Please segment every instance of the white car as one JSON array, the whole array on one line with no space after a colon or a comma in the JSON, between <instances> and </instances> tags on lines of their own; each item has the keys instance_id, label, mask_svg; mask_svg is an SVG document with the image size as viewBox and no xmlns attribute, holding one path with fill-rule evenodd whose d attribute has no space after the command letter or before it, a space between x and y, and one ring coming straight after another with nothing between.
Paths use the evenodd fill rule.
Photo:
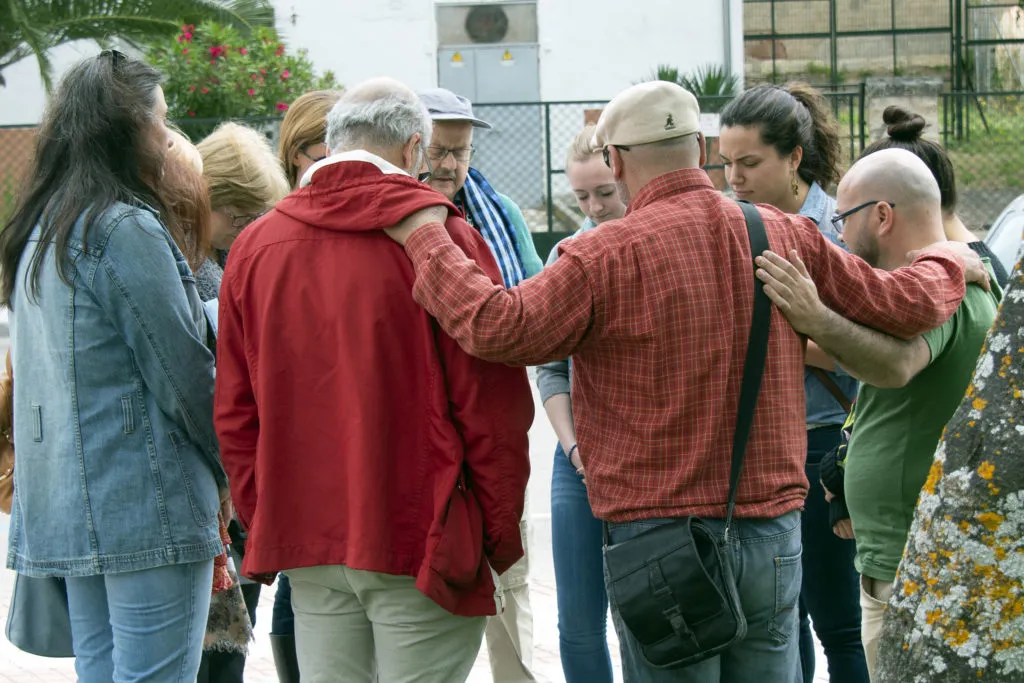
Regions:
<instances>
[{"instance_id":1,"label":"white car","mask_svg":"<svg viewBox=\"0 0 1024 683\"><path fill-rule=\"evenodd\" d=\"M1020 195L1007 206L992 225L984 241L1004 267L1007 273L1012 273L1015 266L1024 254L1024 195Z\"/></svg>"}]
</instances>

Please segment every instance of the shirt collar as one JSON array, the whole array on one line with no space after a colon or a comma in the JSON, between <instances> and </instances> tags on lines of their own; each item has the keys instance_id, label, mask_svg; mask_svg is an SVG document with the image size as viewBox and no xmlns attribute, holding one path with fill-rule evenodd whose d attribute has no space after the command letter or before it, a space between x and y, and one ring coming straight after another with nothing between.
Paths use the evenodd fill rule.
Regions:
<instances>
[{"instance_id":1,"label":"shirt collar","mask_svg":"<svg viewBox=\"0 0 1024 683\"><path fill-rule=\"evenodd\" d=\"M668 196L695 189L716 189L703 169L680 169L662 175L648 182L628 203L626 215L641 209L650 204Z\"/></svg>"},{"instance_id":2,"label":"shirt collar","mask_svg":"<svg viewBox=\"0 0 1024 683\"><path fill-rule=\"evenodd\" d=\"M305 187L310 184L316 171L324 167L347 161L359 161L369 163L378 167L383 174L399 174L408 176L408 173L382 158L365 150L352 150L332 155L313 164L306 172L300 181L299 187Z\"/></svg>"},{"instance_id":3,"label":"shirt collar","mask_svg":"<svg viewBox=\"0 0 1024 683\"><path fill-rule=\"evenodd\" d=\"M827 195L817 182L812 182L804 203L798 213L811 219L817 224L821 225L824 221L827 208Z\"/></svg>"}]
</instances>

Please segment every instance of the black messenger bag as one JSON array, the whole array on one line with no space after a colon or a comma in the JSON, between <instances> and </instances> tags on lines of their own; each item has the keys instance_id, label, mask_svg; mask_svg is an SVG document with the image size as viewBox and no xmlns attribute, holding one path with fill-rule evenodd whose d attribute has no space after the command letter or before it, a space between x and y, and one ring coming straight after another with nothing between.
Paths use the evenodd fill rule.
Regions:
<instances>
[{"instance_id":1,"label":"black messenger bag","mask_svg":"<svg viewBox=\"0 0 1024 683\"><path fill-rule=\"evenodd\" d=\"M653 667L667 669L686 667L722 653L746 637L747 626L733 572L732 550L728 547L737 488L765 364L770 320L770 301L755 276L755 293L750 337L745 359L732 452L729 493L724 536L720 537L701 518L691 517L658 527L619 544L611 545L606 524L604 553L610 596L618 608L622 621L640 645L643 657ZM762 219L753 204L741 202L747 225L753 258L769 247Z\"/></svg>"}]
</instances>

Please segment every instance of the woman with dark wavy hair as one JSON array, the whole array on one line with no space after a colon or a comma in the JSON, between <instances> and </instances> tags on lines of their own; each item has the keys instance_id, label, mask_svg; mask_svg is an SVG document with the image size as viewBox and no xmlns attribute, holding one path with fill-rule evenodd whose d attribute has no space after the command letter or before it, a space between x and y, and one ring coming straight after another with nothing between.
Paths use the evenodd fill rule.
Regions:
<instances>
[{"instance_id":1,"label":"woman with dark wavy hair","mask_svg":"<svg viewBox=\"0 0 1024 683\"><path fill-rule=\"evenodd\" d=\"M213 357L206 345L206 323L191 268L164 223L165 209L158 193L170 140L166 123L167 108L155 69L115 51L106 51L71 68L51 100L37 136L34 164L13 215L0 234L0 302L9 306L13 366L18 379L14 392L15 486L7 567L29 577L65 577L78 679L83 683L192 683L198 671L211 592L223 589L226 573L219 516L226 480L212 423Z\"/></svg>"},{"instance_id":2,"label":"woman with dark wavy hair","mask_svg":"<svg viewBox=\"0 0 1024 683\"><path fill-rule=\"evenodd\" d=\"M786 86L762 85L751 88L729 103L721 115L720 152L725 164L727 178L738 199L771 205L787 213L800 214L814 221L820 232L837 244L842 244L832 221L837 201L826 193L839 180L841 157L838 126L822 94L805 83L793 83ZM804 681L812 681L816 664L811 622L826 654L830 679L835 683L868 683L868 674L860 634L859 578L854 566L855 542L846 533L847 518L835 521L821 483L821 459L839 443L841 430L858 387L856 379L836 372L832 362L825 367L806 366L804 387L807 434L806 473L810 484L802 520L802 583L800 599L800 653Z\"/></svg>"}]
</instances>

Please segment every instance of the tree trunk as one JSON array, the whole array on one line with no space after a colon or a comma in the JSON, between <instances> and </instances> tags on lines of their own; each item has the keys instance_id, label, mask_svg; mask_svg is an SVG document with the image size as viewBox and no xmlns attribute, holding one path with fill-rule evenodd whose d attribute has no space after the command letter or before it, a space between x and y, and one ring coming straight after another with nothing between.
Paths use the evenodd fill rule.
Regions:
<instances>
[{"instance_id":1,"label":"tree trunk","mask_svg":"<svg viewBox=\"0 0 1024 683\"><path fill-rule=\"evenodd\" d=\"M1007 682L1024 680L1024 396L1024 274L1018 264L982 353L966 397L947 426L929 476L921 492L882 633L875 681L891 683L921 683L966 681Z\"/></svg>"}]
</instances>

